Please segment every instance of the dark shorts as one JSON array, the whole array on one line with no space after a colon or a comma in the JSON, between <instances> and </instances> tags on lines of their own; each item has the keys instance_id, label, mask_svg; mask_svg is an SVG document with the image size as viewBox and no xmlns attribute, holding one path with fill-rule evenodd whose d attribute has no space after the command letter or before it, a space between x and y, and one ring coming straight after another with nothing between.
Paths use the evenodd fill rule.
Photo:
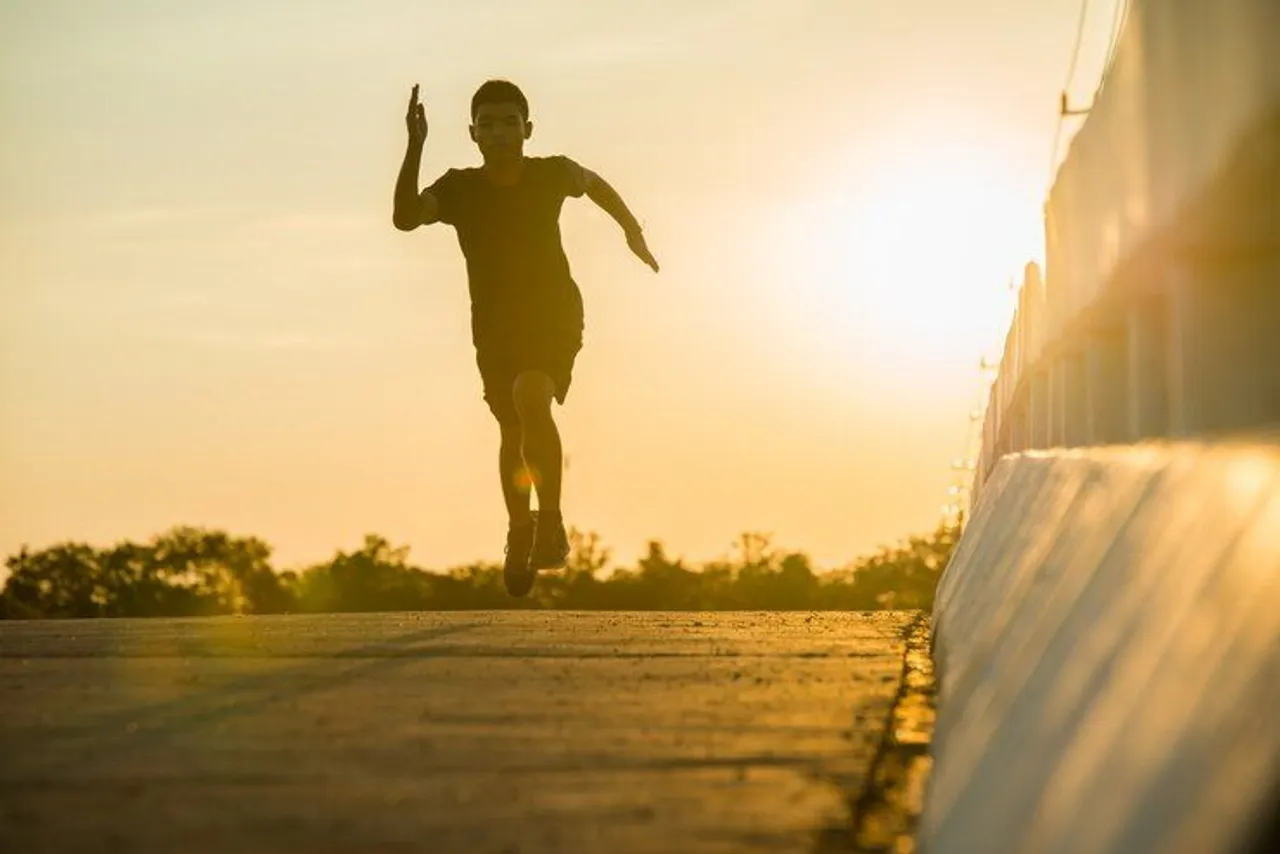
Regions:
<instances>
[{"instance_id":1,"label":"dark shorts","mask_svg":"<svg viewBox=\"0 0 1280 854\"><path fill-rule=\"evenodd\" d=\"M571 383L573 366L582 345L581 332L568 332L563 334L513 337L494 336L476 343L476 359L483 383L484 398L495 418L503 425L515 425L520 422L513 399L513 386L518 375L527 371L539 371L548 375L554 383L556 400L563 405Z\"/></svg>"}]
</instances>

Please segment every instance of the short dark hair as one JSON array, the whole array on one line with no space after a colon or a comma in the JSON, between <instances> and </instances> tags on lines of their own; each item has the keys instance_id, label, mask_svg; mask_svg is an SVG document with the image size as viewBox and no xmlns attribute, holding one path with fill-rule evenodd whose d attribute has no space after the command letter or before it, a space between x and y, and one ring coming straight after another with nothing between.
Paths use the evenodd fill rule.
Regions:
<instances>
[{"instance_id":1,"label":"short dark hair","mask_svg":"<svg viewBox=\"0 0 1280 854\"><path fill-rule=\"evenodd\" d=\"M527 99L519 87L509 81L501 79L490 79L483 83L474 94L471 103L471 117L473 122L481 104L515 103L519 108L523 119L528 122L529 114L529 108Z\"/></svg>"}]
</instances>

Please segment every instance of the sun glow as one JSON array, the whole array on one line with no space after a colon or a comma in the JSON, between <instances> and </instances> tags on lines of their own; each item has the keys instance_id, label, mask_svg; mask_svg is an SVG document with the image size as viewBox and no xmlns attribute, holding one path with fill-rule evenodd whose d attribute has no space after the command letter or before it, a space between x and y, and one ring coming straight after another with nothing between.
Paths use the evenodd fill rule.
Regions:
<instances>
[{"instance_id":1,"label":"sun glow","mask_svg":"<svg viewBox=\"0 0 1280 854\"><path fill-rule=\"evenodd\" d=\"M957 363L976 365L980 357L997 353L1016 297L1009 287L1027 261L1042 256L1041 186L1001 161L994 150L974 143L956 142L893 146L874 162L859 164L856 177L832 189L793 223L786 248L804 267L791 279L789 308L809 358L846 361L856 370L860 361L873 358L879 374L891 384L913 392Z\"/></svg>"}]
</instances>

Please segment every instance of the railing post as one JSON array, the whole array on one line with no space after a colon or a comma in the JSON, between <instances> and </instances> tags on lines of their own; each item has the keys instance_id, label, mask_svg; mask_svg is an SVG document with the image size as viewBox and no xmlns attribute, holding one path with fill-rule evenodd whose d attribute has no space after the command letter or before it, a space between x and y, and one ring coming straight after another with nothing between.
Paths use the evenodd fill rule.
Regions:
<instances>
[{"instance_id":1,"label":"railing post","mask_svg":"<svg viewBox=\"0 0 1280 854\"><path fill-rule=\"evenodd\" d=\"M1088 444L1116 444L1126 442L1128 430L1126 398L1129 389L1125 326L1108 323L1092 333L1086 355L1087 385Z\"/></svg>"},{"instance_id":2,"label":"railing post","mask_svg":"<svg viewBox=\"0 0 1280 854\"><path fill-rule=\"evenodd\" d=\"M1087 410L1088 397L1087 386L1086 356L1081 348L1066 352L1062 358L1063 374L1063 427L1062 444L1068 447L1077 447L1087 444L1089 440Z\"/></svg>"},{"instance_id":3,"label":"railing post","mask_svg":"<svg viewBox=\"0 0 1280 854\"><path fill-rule=\"evenodd\" d=\"M1129 442L1168 436L1170 415L1168 352L1171 341L1169 329L1169 310L1167 296L1154 295L1141 298L1130 305L1126 314L1128 375L1127 436Z\"/></svg>"},{"instance_id":4,"label":"railing post","mask_svg":"<svg viewBox=\"0 0 1280 854\"><path fill-rule=\"evenodd\" d=\"M1194 331L1191 278L1180 266L1171 266L1166 273L1165 289L1168 302L1168 320L1166 331L1168 394L1169 401L1168 418L1168 434L1177 437L1188 436L1197 420L1191 375L1191 356L1193 348L1190 340Z\"/></svg>"}]
</instances>

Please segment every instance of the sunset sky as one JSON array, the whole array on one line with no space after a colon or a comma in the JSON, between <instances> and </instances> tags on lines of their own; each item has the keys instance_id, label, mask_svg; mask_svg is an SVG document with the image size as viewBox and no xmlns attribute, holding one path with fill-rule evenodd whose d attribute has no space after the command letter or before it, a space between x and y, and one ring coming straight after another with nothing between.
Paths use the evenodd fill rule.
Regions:
<instances>
[{"instance_id":1,"label":"sunset sky","mask_svg":"<svg viewBox=\"0 0 1280 854\"><path fill-rule=\"evenodd\" d=\"M479 160L466 132L470 94L488 76L514 79L530 97L535 130L528 154L564 153L608 178L640 218L663 271L656 276L630 255L616 226L587 200L568 200L562 221L567 251L587 304L586 339L566 408L557 411L567 451L566 522L597 533L627 563L654 537L694 562L725 554L740 531L764 531L829 568L937 523L980 389L979 357L996 354L1012 304L1007 284L1043 248L1041 219L1058 98L1074 42L1080 0L548 0L236 2L7 0L0 10L0 555L71 539L102 545L188 523L261 536L276 547L279 567L327 558L373 531L413 547L412 560L433 569L500 557L506 523L496 477L497 428L483 402L470 339L464 266L451 228L398 232L390 224L392 189L404 148L404 103L419 82L431 125L421 179ZM1101 69L1115 0L1092 6L1072 100L1087 101Z\"/></svg>"}]
</instances>

